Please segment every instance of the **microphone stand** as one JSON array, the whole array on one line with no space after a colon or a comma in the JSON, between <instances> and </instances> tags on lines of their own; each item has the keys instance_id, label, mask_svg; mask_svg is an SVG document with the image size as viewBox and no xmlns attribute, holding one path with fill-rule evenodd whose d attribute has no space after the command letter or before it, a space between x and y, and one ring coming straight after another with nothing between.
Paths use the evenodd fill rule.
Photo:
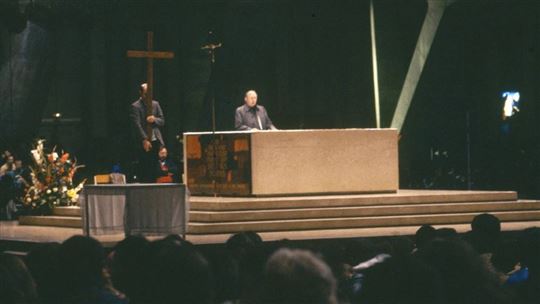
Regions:
<instances>
[{"instance_id":1,"label":"microphone stand","mask_svg":"<svg viewBox=\"0 0 540 304\"><path fill-rule=\"evenodd\" d=\"M215 51L222 46L222 42L214 42L212 38L213 36L213 32L209 30L208 37L209 42L201 47L201 50L208 52L210 63L210 69L209 86L208 84L211 107L212 133L213 157L214 172L214 176L212 180L213 186L214 197L218 196L217 195L217 186L215 172L217 172L218 161L217 158L217 149L218 147L216 135L216 124L215 87L213 81L214 76L215 56Z\"/></svg>"}]
</instances>

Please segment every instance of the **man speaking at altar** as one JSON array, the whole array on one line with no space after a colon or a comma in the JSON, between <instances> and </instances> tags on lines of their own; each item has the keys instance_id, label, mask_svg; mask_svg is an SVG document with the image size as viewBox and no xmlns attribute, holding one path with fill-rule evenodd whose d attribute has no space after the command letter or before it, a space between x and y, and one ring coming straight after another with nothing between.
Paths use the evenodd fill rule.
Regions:
<instances>
[{"instance_id":1,"label":"man speaking at altar","mask_svg":"<svg viewBox=\"0 0 540 304\"><path fill-rule=\"evenodd\" d=\"M235 118L235 130L277 130L270 119L265 108L261 105L257 105L257 94L254 90L250 90L245 93L244 100L244 104L236 109Z\"/></svg>"}]
</instances>

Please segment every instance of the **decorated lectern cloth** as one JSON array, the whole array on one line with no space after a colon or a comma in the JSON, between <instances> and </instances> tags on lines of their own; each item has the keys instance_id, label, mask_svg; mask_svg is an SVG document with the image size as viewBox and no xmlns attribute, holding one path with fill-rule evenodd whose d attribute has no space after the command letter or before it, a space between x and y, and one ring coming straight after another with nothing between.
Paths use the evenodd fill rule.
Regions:
<instances>
[{"instance_id":1,"label":"decorated lectern cloth","mask_svg":"<svg viewBox=\"0 0 540 304\"><path fill-rule=\"evenodd\" d=\"M79 198L83 220L83 229L85 233L98 235L109 234L117 234L123 232L127 235L134 234L184 234L187 229L189 206L189 193L184 184L138 184L110 185L89 185L84 188Z\"/></svg>"}]
</instances>

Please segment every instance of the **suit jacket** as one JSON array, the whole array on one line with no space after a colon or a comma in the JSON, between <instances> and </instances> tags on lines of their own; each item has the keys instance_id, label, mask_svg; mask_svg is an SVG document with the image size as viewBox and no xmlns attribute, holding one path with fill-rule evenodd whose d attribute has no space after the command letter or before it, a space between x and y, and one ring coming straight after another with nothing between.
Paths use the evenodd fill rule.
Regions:
<instances>
[{"instance_id":1,"label":"suit jacket","mask_svg":"<svg viewBox=\"0 0 540 304\"><path fill-rule=\"evenodd\" d=\"M262 130L276 129L269 117L266 110L263 106L257 105L255 107L251 108L244 104L244 105L237 108L235 114L235 129L240 130L261 129L257 116L259 117L262 125Z\"/></svg>"},{"instance_id":2,"label":"suit jacket","mask_svg":"<svg viewBox=\"0 0 540 304\"><path fill-rule=\"evenodd\" d=\"M147 126L146 117L146 107L143 100L140 99L131 104L130 115L131 120L135 134L136 138L140 141L144 139L152 140L152 135L146 134L146 124ZM158 141L164 146L164 141L159 127L164 126L165 122L164 116L161 108L158 101L152 101L152 115L155 116L155 120L152 125L152 129L155 136Z\"/></svg>"}]
</instances>

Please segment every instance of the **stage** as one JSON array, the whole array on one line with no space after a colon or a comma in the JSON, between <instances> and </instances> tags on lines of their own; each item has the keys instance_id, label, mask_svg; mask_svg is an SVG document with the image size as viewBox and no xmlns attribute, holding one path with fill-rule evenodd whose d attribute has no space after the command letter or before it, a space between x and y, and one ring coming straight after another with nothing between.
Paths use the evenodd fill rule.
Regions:
<instances>
[{"instance_id":1,"label":"stage","mask_svg":"<svg viewBox=\"0 0 540 304\"><path fill-rule=\"evenodd\" d=\"M274 241L283 239L296 240L311 240L414 235L421 224L429 224L435 227L451 227L462 233L470 230L470 222L476 215L487 212L496 216L501 220L503 231L515 231L534 226L540 226L540 201L526 200L518 200L516 192L508 191L411 190L400 190L396 193L378 194L334 195L269 197L262 198L250 197L214 197L192 196L190 200L191 205L187 239L195 244L223 244L232 234L243 231L254 231L259 233L264 241ZM19 222L0 222L0 241L3 250L13 250L19 244L29 245L46 242L61 242L74 235L83 234L79 208L62 209L58 208L56 215L45 217L29 217ZM124 238L124 233L108 235L96 235L92 236L110 248ZM152 235L150 239L159 238Z\"/></svg>"},{"instance_id":2,"label":"stage","mask_svg":"<svg viewBox=\"0 0 540 304\"><path fill-rule=\"evenodd\" d=\"M405 236L409 236L414 235L419 226L402 226L397 227L360 228L354 229L331 229L304 231L295 231L263 232L259 233L265 242L277 241L283 239L296 240L342 239L347 238L370 237ZM19 225L18 221L0 221L0 228L1 233L0 240L0 244L6 242L36 243L57 242L62 242L72 236L82 234L82 229L61 227ZM232 234L193 235L187 234L186 239L195 244L223 244ZM503 222L501 226L503 231L518 231L532 226L540 227L540 220L535 221L517 222ZM98 240L106 247L111 247L124 238L124 234L115 234L117 235L97 236L92 236ZM449 227L455 229L459 233L463 233L470 230L470 224L454 224L452 225L434 225L435 228ZM162 237L149 237L149 239L157 239Z\"/></svg>"}]
</instances>

